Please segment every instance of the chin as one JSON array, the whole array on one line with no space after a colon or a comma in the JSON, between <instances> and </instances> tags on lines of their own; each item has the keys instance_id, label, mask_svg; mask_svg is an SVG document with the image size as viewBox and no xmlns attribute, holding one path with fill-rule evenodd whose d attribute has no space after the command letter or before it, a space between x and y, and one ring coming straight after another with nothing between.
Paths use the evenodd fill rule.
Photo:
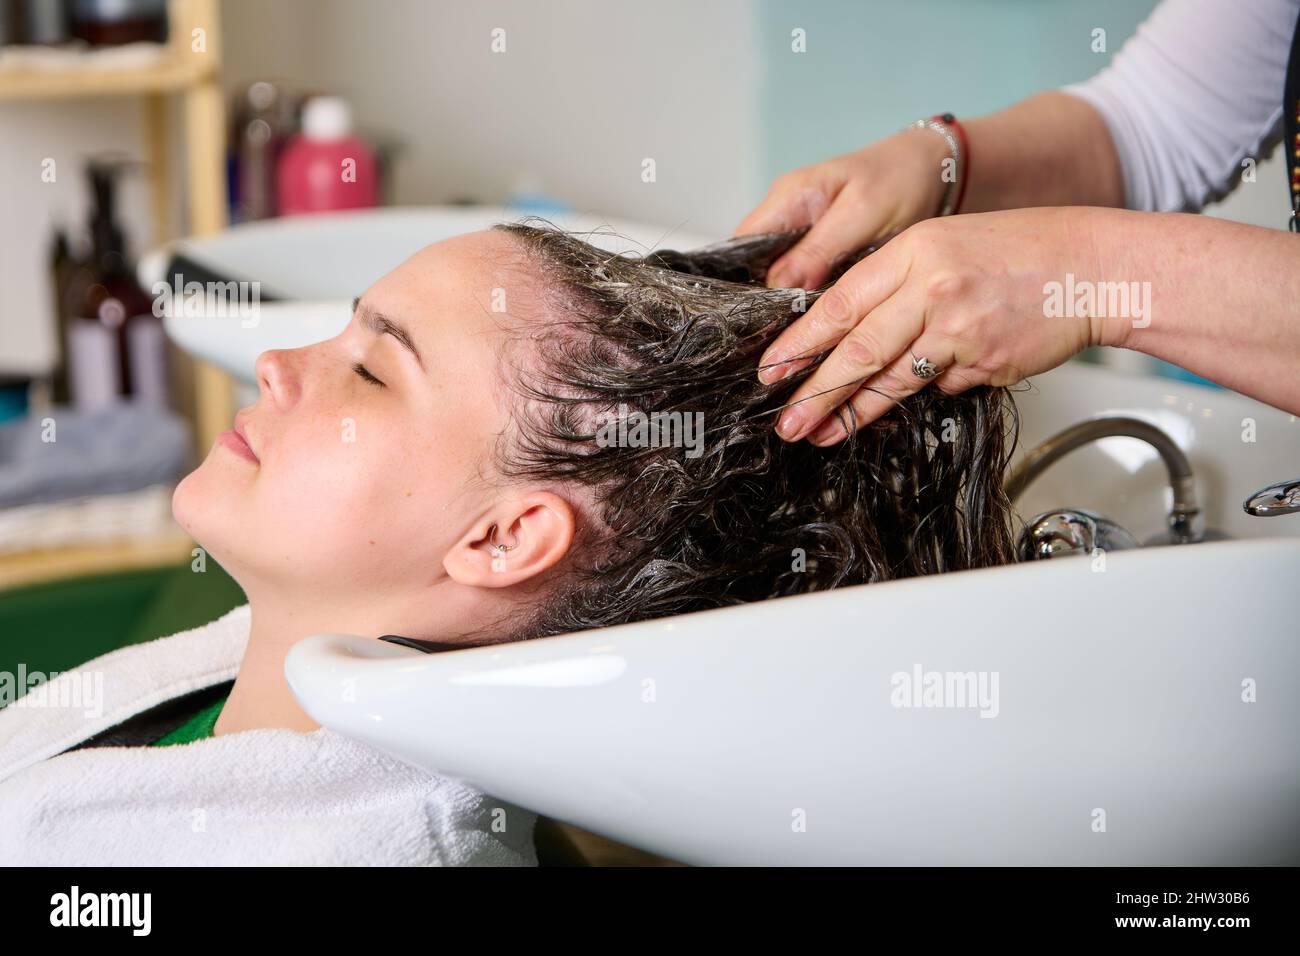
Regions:
<instances>
[{"instance_id":1,"label":"chin","mask_svg":"<svg viewBox=\"0 0 1300 956\"><path fill-rule=\"evenodd\" d=\"M237 509L240 503L238 488L214 475L210 474L204 463L188 474L177 485L172 496L172 512L174 520L212 557L229 571L228 561L230 549L226 536L237 532L245 524Z\"/></svg>"},{"instance_id":2,"label":"chin","mask_svg":"<svg viewBox=\"0 0 1300 956\"><path fill-rule=\"evenodd\" d=\"M194 521L194 506L193 502L195 478L202 466L192 471L179 482L174 490L172 500L172 512L174 520L190 535L195 536Z\"/></svg>"}]
</instances>

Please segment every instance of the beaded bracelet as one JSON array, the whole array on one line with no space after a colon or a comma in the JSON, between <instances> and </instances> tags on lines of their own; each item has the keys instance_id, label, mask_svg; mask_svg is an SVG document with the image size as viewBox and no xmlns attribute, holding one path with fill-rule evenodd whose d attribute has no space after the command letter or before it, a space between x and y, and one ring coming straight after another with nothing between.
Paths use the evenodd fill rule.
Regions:
<instances>
[{"instance_id":1,"label":"beaded bracelet","mask_svg":"<svg viewBox=\"0 0 1300 956\"><path fill-rule=\"evenodd\" d=\"M906 128L919 128L932 130L943 136L948 145L957 172L953 181L949 182L941 205L939 216L955 215L960 209L963 202L969 175L969 152L968 141L963 127L950 112L914 121Z\"/></svg>"}]
</instances>

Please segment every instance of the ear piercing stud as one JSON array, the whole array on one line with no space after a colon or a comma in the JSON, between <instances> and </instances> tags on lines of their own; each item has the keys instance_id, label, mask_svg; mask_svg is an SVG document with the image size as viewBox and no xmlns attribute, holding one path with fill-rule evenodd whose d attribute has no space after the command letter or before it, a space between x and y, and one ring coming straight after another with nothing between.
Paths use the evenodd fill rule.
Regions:
<instances>
[{"instance_id":1,"label":"ear piercing stud","mask_svg":"<svg viewBox=\"0 0 1300 956\"><path fill-rule=\"evenodd\" d=\"M505 556L506 552L514 549L517 545L506 545L496 541L497 525L494 524L489 535L490 551L492 558L491 567L494 572L503 572L505 569Z\"/></svg>"}]
</instances>

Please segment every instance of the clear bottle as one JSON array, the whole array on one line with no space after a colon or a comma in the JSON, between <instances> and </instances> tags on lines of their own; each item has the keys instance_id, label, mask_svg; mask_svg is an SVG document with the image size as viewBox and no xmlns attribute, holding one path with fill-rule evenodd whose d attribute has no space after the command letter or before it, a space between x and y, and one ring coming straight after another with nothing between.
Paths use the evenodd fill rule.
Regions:
<instances>
[{"instance_id":1,"label":"clear bottle","mask_svg":"<svg viewBox=\"0 0 1300 956\"><path fill-rule=\"evenodd\" d=\"M10 43L56 46L67 42L71 39L67 11L63 3L49 0L14 0L10 3L0 0L0 12L5 12L6 7L10 8Z\"/></svg>"},{"instance_id":2,"label":"clear bottle","mask_svg":"<svg viewBox=\"0 0 1300 956\"><path fill-rule=\"evenodd\" d=\"M275 84L265 81L251 83L236 102L234 131L235 157L234 179L237 190L235 213L236 222L246 222L276 216L276 189L277 163L287 130L284 98Z\"/></svg>"}]
</instances>

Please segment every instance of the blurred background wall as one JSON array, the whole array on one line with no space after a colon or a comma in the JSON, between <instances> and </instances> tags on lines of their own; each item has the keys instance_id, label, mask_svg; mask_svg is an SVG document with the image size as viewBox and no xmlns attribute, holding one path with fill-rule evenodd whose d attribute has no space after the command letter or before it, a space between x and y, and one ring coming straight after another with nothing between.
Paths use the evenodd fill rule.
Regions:
<instances>
[{"instance_id":1,"label":"blurred background wall","mask_svg":"<svg viewBox=\"0 0 1300 956\"><path fill-rule=\"evenodd\" d=\"M886 136L917 117L950 110L960 118L996 111L1035 92L1085 80L1105 66L1157 4L1153 0L915 0L762 0L758 23L759 63L762 80L760 182L767 183L781 172L809 164ZM1207 211L1244 222L1286 228L1286 168L1280 153L1258 165L1256 182L1245 184ZM797 27L807 31L807 54L790 54L790 32ZM1093 30L1105 30L1105 52L1093 52Z\"/></svg>"}]
</instances>

